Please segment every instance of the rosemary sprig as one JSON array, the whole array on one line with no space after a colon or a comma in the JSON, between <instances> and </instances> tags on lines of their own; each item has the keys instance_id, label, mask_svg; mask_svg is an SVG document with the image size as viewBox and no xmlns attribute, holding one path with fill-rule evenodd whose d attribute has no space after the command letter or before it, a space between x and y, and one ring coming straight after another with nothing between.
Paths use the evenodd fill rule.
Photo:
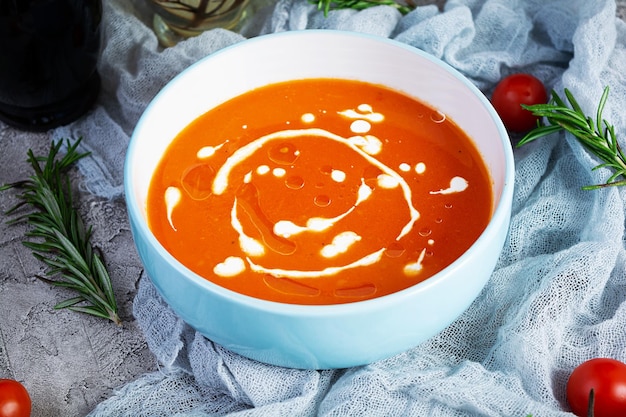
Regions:
<instances>
[{"instance_id":1,"label":"rosemary sprig","mask_svg":"<svg viewBox=\"0 0 626 417\"><path fill-rule=\"evenodd\" d=\"M8 221L9 225L25 221L32 229L26 233L23 244L30 249L35 257L46 265L45 275L38 278L52 285L73 290L77 296L56 304L55 309L68 309L108 319L117 324L121 324L117 311L117 306L108 272L101 259L101 255L93 248L90 242L92 227L86 229L79 214L73 207L71 187L67 171L75 162L89 154L76 151L81 139L72 144L68 139L66 155L58 157L63 141L53 142L47 157L35 156L32 150L27 151L27 161L35 172L28 179L1 186L0 191L13 188L23 190L18 196L20 201L4 214L16 216ZM18 210L26 205L30 210L27 214L17 215Z\"/></svg>"},{"instance_id":2,"label":"rosemary sprig","mask_svg":"<svg viewBox=\"0 0 626 417\"><path fill-rule=\"evenodd\" d=\"M612 186L619 186L626 185L626 157L622 151L616 138L614 126L609 124L602 116L603 111L608 98L609 90L608 85L604 90L597 109L595 122L592 117L586 116L582 109L568 89L564 89L564 93L570 106L553 90L550 102L546 104L528 105L521 105L538 117L545 118L548 124L538 123L537 127L526 134L518 143L518 147L537 139L559 131L566 131L570 133L589 151L603 162L592 169L609 168L613 173L607 180L605 184L600 184L584 186L583 189L588 190Z\"/></svg>"},{"instance_id":3,"label":"rosemary sprig","mask_svg":"<svg viewBox=\"0 0 626 417\"><path fill-rule=\"evenodd\" d=\"M410 0L406 4L402 4L394 0L309 0L310 3L317 4L318 10L323 10L324 16L328 16L329 10L342 9L350 9L361 10L376 6L385 5L391 6L397 9L401 14L405 15L415 8L414 4Z\"/></svg>"}]
</instances>

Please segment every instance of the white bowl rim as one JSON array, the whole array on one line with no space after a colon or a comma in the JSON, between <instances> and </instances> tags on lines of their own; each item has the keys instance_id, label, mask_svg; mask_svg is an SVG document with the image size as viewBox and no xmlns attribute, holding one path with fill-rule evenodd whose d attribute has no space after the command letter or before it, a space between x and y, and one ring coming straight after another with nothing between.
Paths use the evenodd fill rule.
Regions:
<instances>
[{"instance_id":1,"label":"white bowl rim","mask_svg":"<svg viewBox=\"0 0 626 417\"><path fill-rule=\"evenodd\" d=\"M450 273L459 268L470 259L478 247L487 244L486 240L497 232L497 228L509 222L511 203L514 185L514 158L507 130L490 102L478 88L456 69L447 63L420 49L393 39L364 33L325 29L307 29L281 32L250 38L218 50L192 64L168 82L150 102L137 123L128 145L124 169L124 185L128 213L141 221L136 226L147 241L169 264L188 279L218 296L260 311L264 311L279 315L308 317L334 315L357 315L362 311L382 310L391 304L395 304L445 280ZM239 293L216 284L192 271L171 255L153 235L143 217L134 193L130 192L133 182L131 178L129 162L134 154L136 132L140 131L150 109L166 91L176 87L179 79L191 68L202 65L216 55L226 53L241 46L264 41L269 38L291 36L319 36L319 34L342 37L357 37L388 44L406 49L434 63L456 78L478 98L492 118L503 144L505 167L502 192L495 202L495 209L487 226L473 244L458 258L439 272L423 281L404 289L385 295L369 299L338 304L291 304L266 300Z\"/></svg>"}]
</instances>

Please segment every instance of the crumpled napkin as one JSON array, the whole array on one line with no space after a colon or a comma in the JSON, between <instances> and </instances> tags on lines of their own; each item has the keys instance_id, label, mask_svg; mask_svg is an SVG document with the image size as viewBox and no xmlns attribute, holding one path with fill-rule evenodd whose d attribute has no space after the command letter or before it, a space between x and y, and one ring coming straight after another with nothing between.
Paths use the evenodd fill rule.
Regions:
<instances>
[{"instance_id":1,"label":"crumpled napkin","mask_svg":"<svg viewBox=\"0 0 626 417\"><path fill-rule=\"evenodd\" d=\"M261 364L238 356L202 337L178 318L161 299L147 277L142 279L134 304L134 314L162 368L127 384L95 408L90 416L310 416L398 416L568 416L564 388L570 371L583 361L600 355L626 361L626 253L624 249L624 189L617 188L583 192L582 185L604 182L609 175L605 169L591 170L600 163L567 134L556 134L515 150L516 179L511 232L489 284L466 312L439 335L400 355L366 366L351 369L320 371L287 369ZM325 28L363 32L393 38L429 52L461 71L488 96L499 79L513 72L529 72L541 78L549 89L570 89L588 114L594 115L603 87L609 84L611 91L604 115L623 138L626 127L626 78L626 25L616 18L614 0L447 0L443 11L432 5L419 7L404 17L386 5L362 11L340 10L325 16L305 0L280 0L242 32L247 36L290 30ZM162 51L141 12L141 1L112 0L105 2L104 27L105 44L100 63L104 91L90 116L55 132L54 137L85 137L83 145L95 155L79 162L87 190L101 197L121 198L123 157L132 129L148 102L171 78L192 63L218 49L243 40L244 36L223 30L210 31Z\"/></svg>"}]
</instances>

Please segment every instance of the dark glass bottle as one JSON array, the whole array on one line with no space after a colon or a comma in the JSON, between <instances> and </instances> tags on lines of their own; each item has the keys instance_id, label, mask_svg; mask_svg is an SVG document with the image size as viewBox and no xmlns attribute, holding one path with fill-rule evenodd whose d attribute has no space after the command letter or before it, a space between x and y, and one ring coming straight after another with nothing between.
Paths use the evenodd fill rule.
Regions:
<instances>
[{"instance_id":1,"label":"dark glass bottle","mask_svg":"<svg viewBox=\"0 0 626 417\"><path fill-rule=\"evenodd\" d=\"M96 68L101 42L100 25L102 14L102 0L0 0L0 119L6 123L24 130L43 131L72 122L81 116L93 105L100 88L100 79Z\"/></svg>"}]
</instances>

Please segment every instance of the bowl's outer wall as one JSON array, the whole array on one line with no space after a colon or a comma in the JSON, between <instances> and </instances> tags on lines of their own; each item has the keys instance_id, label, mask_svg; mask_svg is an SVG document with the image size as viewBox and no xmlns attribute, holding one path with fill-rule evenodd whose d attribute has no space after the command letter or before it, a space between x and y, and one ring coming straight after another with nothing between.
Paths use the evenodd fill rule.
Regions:
<instances>
[{"instance_id":1,"label":"bowl's outer wall","mask_svg":"<svg viewBox=\"0 0 626 417\"><path fill-rule=\"evenodd\" d=\"M288 367L316 369L343 368L371 363L413 347L438 333L460 315L478 295L493 270L496 260L492 251L498 252L505 240L508 224L504 223L491 244L482 246L462 263L453 266L457 271L449 273L447 279L437 280L390 302L371 303L371 308L348 308L344 305L322 307L317 314L307 315L296 308L290 311L270 311L259 309L254 304L233 302L185 277L186 273L176 268L151 246L133 223L132 230L136 238L138 251L149 275L160 293L184 321L212 340L235 352L262 362Z\"/></svg>"},{"instance_id":2,"label":"bowl's outer wall","mask_svg":"<svg viewBox=\"0 0 626 417\"><path fill-rule=\"evenodd\" d=\"M250 40L217 53L193 66L167 86L148 107L137 126L129 147L125 170L125 184L130 224L138 252L149 276L164 299L181 318L210 339L237 353L259 361L287 367L316 369L341 368L365 364L394 355L419 344L441 331L465 311L478 295L490 277L506 239L510 219L513 183L513 162L511 146L502 124L484 96L467 80L447 66L422 52L386 39L345 32L323 31L303 31L271 35ZM274 303L258 300L228 291L192 273L168 254L150 232L145 219L145 202L151 175L167 145L188 123L209 109L231 97L267 83L306 77L354 78L386 85L404 91L429 103L450 117L473 138L491 173L494 186L494 213L491 223L472 248L440 274L404 291L364 302L330 306L303 306ZM366 57L370 65L356 64Z\"/></svg>"}]
</instances>

